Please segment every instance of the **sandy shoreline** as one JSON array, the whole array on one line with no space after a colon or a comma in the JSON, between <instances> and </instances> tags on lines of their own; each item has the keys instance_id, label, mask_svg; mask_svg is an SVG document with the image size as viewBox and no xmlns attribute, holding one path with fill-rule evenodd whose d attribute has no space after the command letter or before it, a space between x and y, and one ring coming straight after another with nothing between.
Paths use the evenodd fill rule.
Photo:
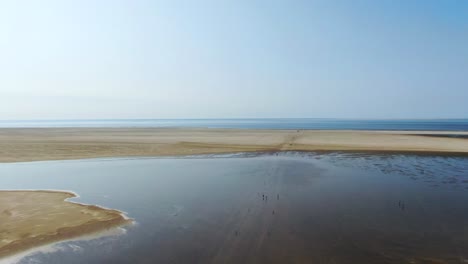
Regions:
<instances>
[{"instance_id":1,"label":"sandy shoreline","mask_svg":"<svg viewBox=\"0 0 468 264\"><path fill-rule=\"evenodd\" d=\"M0 258L8 257L30 249L65 240L75 238L127 224L131 222L122 212L93 205L89 205L68 201L68 199L78 196L72 192L62 191L38 190L1 190L0 195Z\"/></svg>"},{"instance_id":2,"label":"sandy shoreline","mask_svg":"<svg viewBox=\"0 0 468 264\"><path fill-rule=\"evenodd\" d=\"M0 162L12 162L50 160L59 160L106 157L157 156L181 156L186 155L228 153L256 151L285 151L289 150L304 151L359 151L437 153L468 154L468 132L412 131L339 131L309 130L276 130L230 129L176 128L1 128L0 133ZM458 134L460 138L450 137Z\"/></svg>"}]
</instances>

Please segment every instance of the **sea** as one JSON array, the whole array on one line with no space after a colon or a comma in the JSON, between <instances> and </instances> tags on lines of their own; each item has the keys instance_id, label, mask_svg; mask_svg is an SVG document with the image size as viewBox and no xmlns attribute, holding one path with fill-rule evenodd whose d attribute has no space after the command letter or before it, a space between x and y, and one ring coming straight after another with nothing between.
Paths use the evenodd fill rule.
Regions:
<instances>
[{"instance_id":1,"label":"sea","mask_svg":"<svg viewBox=\"0 0 468 264\"><path fill-rule=\"evenodd\" d=\"M201 128L223 128L246 129L299 129L322 130L392 130L415 131L468 131L468 119L363 119L332 119L310 118L261 118L256 119L106 119L92 120L93 119L82 120L0 120L0 128L53 127L53 128L66 127L106 127L110 128L125 127L136 127L140 128L149 127L153 128L158 127L168 128L172 127Z\"/></svg>"}]
</instances>

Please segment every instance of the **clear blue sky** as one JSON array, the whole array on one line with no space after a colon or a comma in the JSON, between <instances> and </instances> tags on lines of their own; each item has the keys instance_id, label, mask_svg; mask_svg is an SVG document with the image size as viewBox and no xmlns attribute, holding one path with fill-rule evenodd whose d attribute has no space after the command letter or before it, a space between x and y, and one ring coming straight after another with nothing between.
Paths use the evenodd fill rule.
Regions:
<instances>
[{"instance_id":1,"label":"clear blue sky","mask_svg":"<svg viewBox=\"0 0 468 264\"><path fill-rule=\"evenodd\" d=\"M214 1L73 0L45 0L37 1L8 0L0 2L0 119L153 118L319 117L334 118L468 118L468 0L340 1L256 1L250 0Z\"/></svg>"}]
</instances>

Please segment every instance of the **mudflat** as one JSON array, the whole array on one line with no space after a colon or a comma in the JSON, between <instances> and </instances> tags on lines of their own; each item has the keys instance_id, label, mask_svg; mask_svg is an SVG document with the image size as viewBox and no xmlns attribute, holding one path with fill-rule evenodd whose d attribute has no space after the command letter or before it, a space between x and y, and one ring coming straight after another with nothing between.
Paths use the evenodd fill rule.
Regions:
<instances>
[{"instance_id":1,"label":"mudflat","mask_svg":"<svg viewBox=\"0 0 468 264\"><path fill-rule=\"evenodd\" d=\"M351 131L295 130L216 129L192 128L2 128L0 132L0 162L10 162L108 157L143 156L169 156L257 151L341 151L418 152L455 153L468 154L468 132L412 131Z\"/></svg>"},{"instance_id":2,"label":"mudflat","mask_svg":"<svg viewBox=\"0 0 468 264\"><path fill-rule=\"evenodd\" d=\"M0 258L8 256L39 246L67 239L73 238L129 223L130 221L123 216L119 211L107 209L92 205L84 205L66 201L65 200L76 196L72 193L56 191L0 191Z\"/></svg>"}]
</instances>

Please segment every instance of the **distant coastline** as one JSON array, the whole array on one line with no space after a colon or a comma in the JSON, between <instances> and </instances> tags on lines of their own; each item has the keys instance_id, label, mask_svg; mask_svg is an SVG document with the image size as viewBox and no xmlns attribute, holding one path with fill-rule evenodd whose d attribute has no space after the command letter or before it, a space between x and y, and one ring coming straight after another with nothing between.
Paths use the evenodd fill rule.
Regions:
<instances>
[{"instance_id":1,"label":"distant coastline","mask_svg":"<svg viewBox=\"0 0 468 264\"><path fill-rule=\"evenodd\" d=\"M343 130L275 130L253 129L216 129L194 128L0 128L0 162L17 162L51 160L62 160L109 157L177 156L204 154L236 153L243 152L302 151L351 151L374 152L425 153L468 155L468 132L432 131L365 131Z\"/></svg>"}]
</instances>

